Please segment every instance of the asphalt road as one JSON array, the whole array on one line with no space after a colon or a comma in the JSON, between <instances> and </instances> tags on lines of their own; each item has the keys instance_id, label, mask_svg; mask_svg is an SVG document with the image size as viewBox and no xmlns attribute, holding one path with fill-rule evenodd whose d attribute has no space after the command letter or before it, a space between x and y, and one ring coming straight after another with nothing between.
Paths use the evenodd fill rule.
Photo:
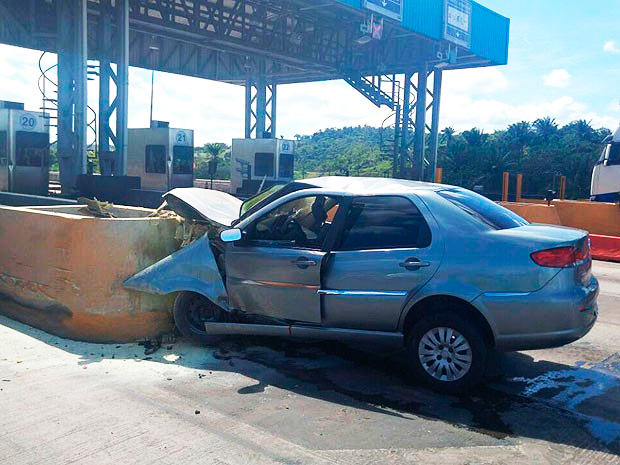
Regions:
<instances>
[{"instance_id":1,"label":"asphalt road","mask_svg":"<svg viewBox=\"0 0 620 465\"><path fill-rule=\"evenodd\" d=\"M206 464L284 463L289 464L358 463L491 464L620 463L620 264L596 262L593 270L601 282L599 322L584 339L563 348L495 355L485 386L467 396L455 397L435 394L406 379L400 353L377 355L371 348L353 349L337 344L313 344L262 338L228 338L217 347L201 348L180 340L147 355L144 346L87 344L64 340L0 316L0 464L99 464Z\"/></svg>"}]
</instances>

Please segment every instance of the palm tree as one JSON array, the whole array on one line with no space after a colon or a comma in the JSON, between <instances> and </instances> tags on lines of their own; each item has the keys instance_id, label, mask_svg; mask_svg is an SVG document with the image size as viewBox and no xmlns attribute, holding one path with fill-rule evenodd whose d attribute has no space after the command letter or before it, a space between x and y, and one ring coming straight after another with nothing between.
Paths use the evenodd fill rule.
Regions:
<instances>
[{"instance_id":1,"label":"palm tree","mask_svg":"<svg viewBox=\"0 0 620 465\"><path fill-rule=\"evenodd\" d=\"M534 131L539 140L543 142L548 142L552 136L558 132L558 126L554 119L548 116L546 117L540 118L534 121L533 125Z\"/></svg>"},{"instance_id":2,"label":"palm tree","mask_svg":"<svg viewBox=\"0 0 620 465\"><path fill-rule=\"evenodd\" d=\"M207 161L207 173L211 179L215 176L217 169L219 161L223 161L224 155L228 150L228 146L224 143L207 143L202 147L202 152L206 153L210 157ZM211 183L211 189L212 187L212 181Z\"/></svg>"},{"instance_id":3,"label":"palm tree","mask_svg":"<svg viewBox=\"0 0 620 465\"><path fill-rule=\"evenodd\" d=\"M582 120L578 120L570 123L562 128L562 131L568 134L573 134L577 140L591 142L600 142L599 137L596 130L593 129L591 125L591 121Z\"/></svg>"},{"instance_id":4,"label":"palm tree","mask_svg":"<svg viewBox=\"0 0 620 465\"><path fill-rule=\"evenodd\" d=\"M506 132L507 141L512 148L517 150L518 154L522 157L525 152L525 148L531 144L533 132L532 131L532 127L530 123L526 121L510 124Z\"/></svg>"},{"instance_id":5,"label":"palm tree","mask_svg":"<svg viewBox=\"0 0 620 465\"><path fill-rule=\"evenodd\" d=\"M216 159L220 157L224 153L228 147L225 143L215 142L217 143L208 143L203 146L204 150L207 154L211 155L211 159Z\"/></svg>"},{"instance_id":6,"label":"palm tree","mask_svg":"<svg viewBox=\"0 0 620 465\"><path fill-rule=\"evenodd\" d=\"M469 146L478 146L483 144L486 140L487 136L484 131L475 127L470 130L466 131L462 133L463 138L465 139Z\"/></svg>"},{"instance_id":7,"label":"palm tree","mask_svg":"<svg viewBox=\"0 0 620 465\"><path fill-rule=\"evenodd\" d=\"M440 139L442 143L446 143L447 146L450 146L452 143L456 132L454 128L450 127L445 127L440 133Z\"/></svg>"}]
</instances>

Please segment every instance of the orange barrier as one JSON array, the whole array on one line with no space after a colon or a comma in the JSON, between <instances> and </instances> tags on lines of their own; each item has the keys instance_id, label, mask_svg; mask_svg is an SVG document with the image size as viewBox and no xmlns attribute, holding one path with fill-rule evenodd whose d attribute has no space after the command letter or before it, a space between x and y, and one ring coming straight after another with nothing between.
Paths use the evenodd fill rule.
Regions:
<instances>
[{"instance_id":1,"label":"orange barrier","mask_svg":"<svg viewBox=\"0 0 620 465\"><path fill-rule=\"evenodd\" d=\"M566 226L585 230L590 233L591 240L592 256L596 259L620 262L620 206L612 203L593 202L585 201L555 200L551 206L535 203L522 203L502 202L503 205L532 223L542 223Z\"/></svg>"},{"instance_id":2,"label":"orange barrier","mask_svg":"<svg viewBox=\"0 0 620 465\"><path fill-rule=\"evenodd\" d=\"M586 230L593 234L613 236L620 236L620 206L614 203L595 202L567 200L559 200L552 203L556 207L562 225Z\"/></svg>"},{"instance_id":3,"label":"orange barrier","mask_svg":"<svg viewBox=\"0 0 620 465\"><path fill-rule=\"evenodd\" d=\"M532 223L542 223L558 225L562 225L559 215L554 205L548 206L546 204L528 203L523 203L503 202L502 205L511 210Z\"/></svg>"},{"instance_id":4,"label":"orange barrier","mask_svg":"<svg viewBox=\"0 0 620 465\"><path fill-rule=\"evenodd\" d=\"M593 234L590 234L591 244L591 251L593 259L605 260L609 261L620 262L620 237L614 236L609 236Z\"/></svg>"},{"instance_id":5,"label":"orange barrier","mask_svg":"<svg viewBox=\"0 0 620 465\"><path fill-rule=\"evenodd\" d=\"M533 223L544 223L561 225L585 230L593 234L609 236L620 236L620 205L612 203L566 200L553 200L551 207L544 204L527 202L516 203L512 202L502 202L503 205Z\"/></svg>"}]
</instances>

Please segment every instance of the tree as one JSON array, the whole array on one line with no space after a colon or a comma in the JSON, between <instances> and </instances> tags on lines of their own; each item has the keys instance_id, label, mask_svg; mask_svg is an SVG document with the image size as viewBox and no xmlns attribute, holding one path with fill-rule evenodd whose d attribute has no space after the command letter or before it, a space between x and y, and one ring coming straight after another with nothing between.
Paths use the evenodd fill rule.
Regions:
<instances>
[{"instance_id":1,"label":"tree","mask_svg":"<svg viewBox=\"0 0 620 465\"><path fill-rule=\"evenodd\" d=\"M217 168L214 175L214 179L230 179L230 147L224 143L208 143L195 150L195 170L194 174L196 178L201 178L206 179L210 178L209 169L209 162L215 162Z\"/></svg>"},{"instance_id":2,"label":"tree","mask_svg":"<svg viewBox=\"0 0 620 465\"><path fill-rule=\"evenodd\" d=\"M440 133L440 141L448 146L450 146L453 141L454 137L456 133L455 129L451 127L445 127Z\"/></svg>"},{"instance_id":3,"label":"tree","mask_svg":"<svg viewBox=\"0 0 620 465\"><path fill-rule=\"evenodd\" d=\"M486 134L484 134L484 131L474 127L471 130L465 131L461 134L466 141L469 146L479 146L483 144L486 139Z\"/></svg>"},{"instance_id":4,"label":"tree","mask_svg":"<svg viewBox=\"0 0 620 465\"><path fill-rule=\"evenodd\" d=\"M558 126L554 119L548 116L547 117L536 119L533 124L534 132L539 141L545 143L549 141L551 137L557 134L558 130Z\"/></svg>"},{"instance_id":5,"label":"tree","mask_svg":"<svg viewBox=\"0 0 620 465\"><path fill-rule=\"evenodd\" d=\"M531 124L525 120L520 122L509 125L506 136L507 136L508 143L512 146L517 148L521 154L522 154L526 146L527 146L531 143L532 135L532 131Z\"/></svg>"}]
</instances>

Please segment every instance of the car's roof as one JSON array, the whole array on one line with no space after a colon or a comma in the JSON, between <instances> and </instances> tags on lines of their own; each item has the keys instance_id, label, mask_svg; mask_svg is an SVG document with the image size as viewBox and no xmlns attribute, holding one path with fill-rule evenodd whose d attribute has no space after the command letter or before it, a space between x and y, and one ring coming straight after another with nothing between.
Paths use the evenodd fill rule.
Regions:
<instances>
[{"instance_id":1,"label":"car's roof","mask_svg":"<svg viewBox=\"0 0 620 465\"><path fill-rule=\"evenodd\" d=\"M426 190L435 191L455 187L435 183L405 180L401 179L370 177L356 177L331 176L327 177L321 177L298 180L296 182L306 184L331 191L357 195L368 195L391 194L399 193L402 194L422 190Z\"/></svg>"}]
</instances>

